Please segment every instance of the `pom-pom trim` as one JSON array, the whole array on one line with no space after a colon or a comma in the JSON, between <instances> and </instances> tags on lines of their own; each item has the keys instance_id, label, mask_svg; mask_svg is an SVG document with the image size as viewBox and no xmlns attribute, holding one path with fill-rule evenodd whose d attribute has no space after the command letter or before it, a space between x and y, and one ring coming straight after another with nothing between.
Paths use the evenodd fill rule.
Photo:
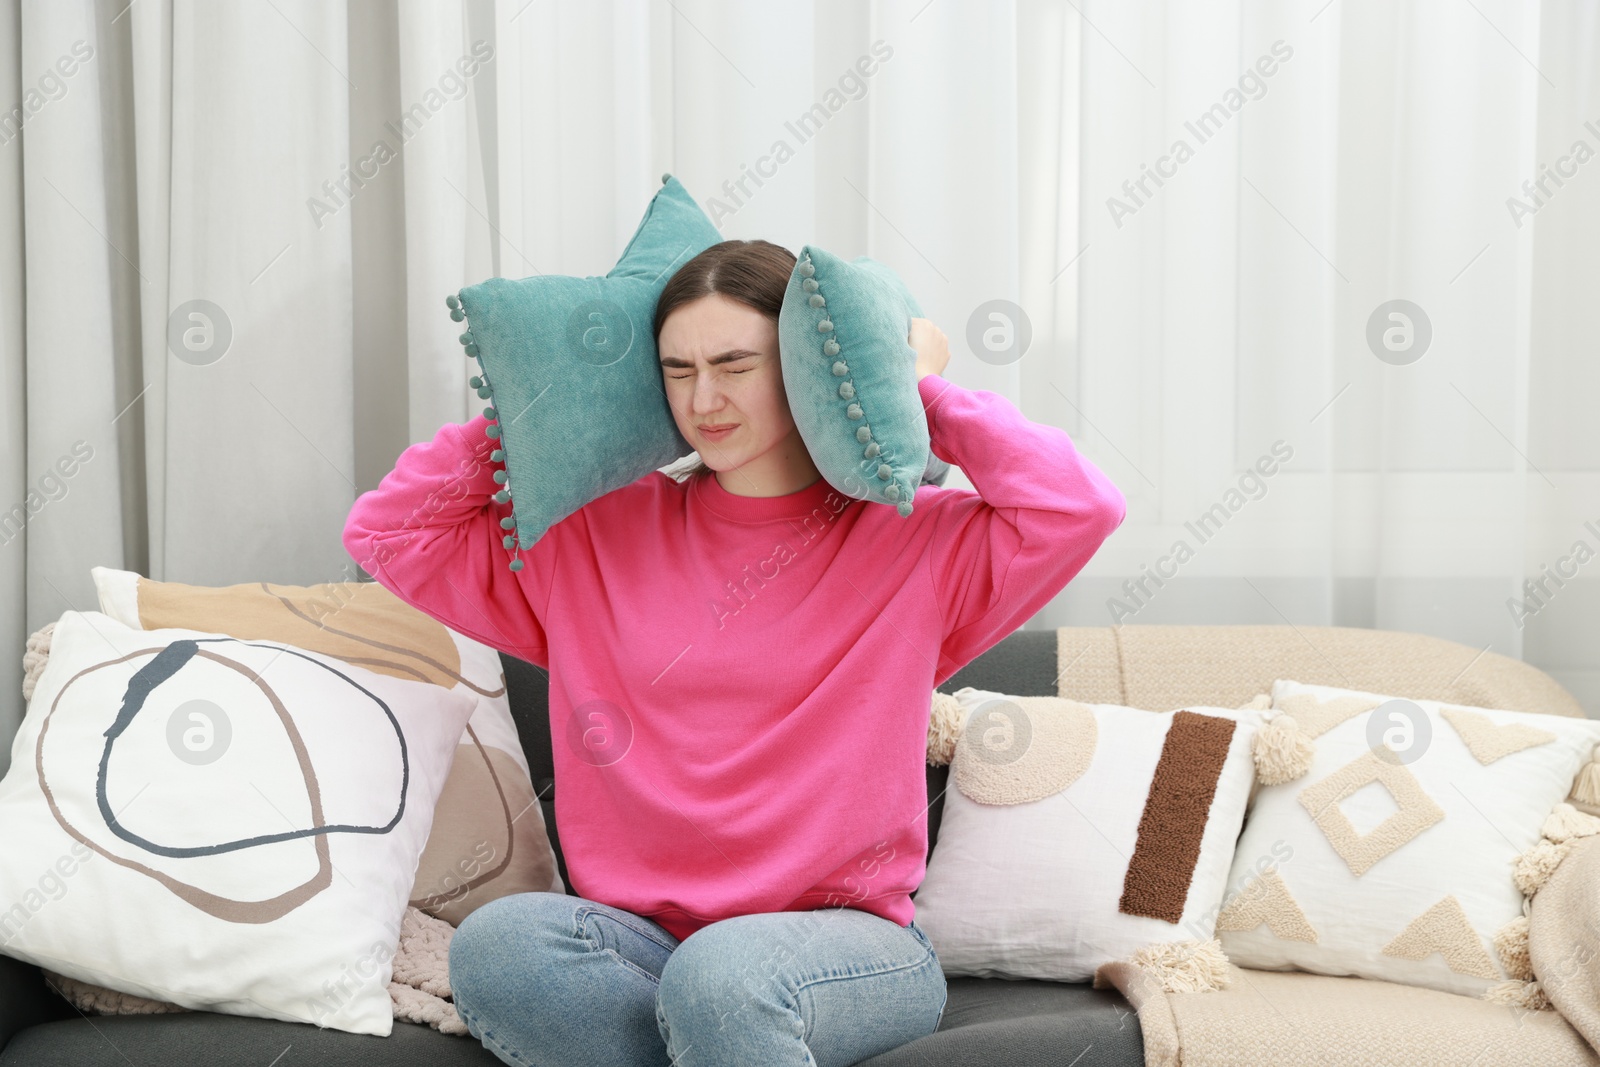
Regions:
<instances>
[{"instance_id":1,"label":"pom-pom trim","mask_svg":"<svg viewBox=\"0 0 1600 1067\"><path fill-rule=\"evenodd\" d=\"M1542 825L1540 839L1514 862L1512 879L1524 896L1523 916L1512 920L1494 934L1494 947L1509 980L1495 984L1482 995L1482 1000L1534 1010L1551 1010L1553 1006L1534 973L1528 947L1532 902L1579 840L1600 834L1600 819L1579 810L1570 803L1564 801L1554 806Z\"/></svg>"},{"instance_id":2,"label":"pom-pom trim","mask_svg":"<svg viewBox=\"0 0 1600 1067\"><path fill-rule=\"evenodd\" d=\"M1206 941L1192 940L1152 943L1136 951L1129 960L1158 983L1165 993L1195 993L1219 991L1228 987L1230 981L1228 960L1218 939L1214 937Z\"/></svg>"},{"instance_id":3,"label":"pom-pom trim","mask_svg":"<svg viewBox=\"0 0 1600 1067\"><path fill-rule=\"evenodd\" d=\"M873 440L869 420L854 431L857 442L865 445L862 455L865 462L858 464L858 470L864 472L863 485L873 486L872 474L880 484L879 494L881 501L896 505L899 514L904 518L912 514L914 493L893 479L895 469L885 460L892 461L894 457L884 453L880 443ZM824 338L821 347L822 356L831 361L831 374L844 379L837 388L837 396L846 403L845 416L853 422L865 419L866 413L857 396L855 384L849 376L849 367L837 338L835 324L823 310L815 328ZM809 254L805 254L796 267L802 279L801 288L807 295L807 303L811 308L824 309L827 303L816 275L816 267Z\"/></svg>"},{"instance_id":4,"label":"pom-pom trim","mask_svg":"<svg viewBox=\"0 0 1600 1067\"><path fill-rule=\"evenodd\" d=\"M1315 752L1315 744L1299 728L1296 719L1280 710L1269 718L1256 733L1252 743L1252 751L1257 777L1263 785L1278 785L1304 776L1310 769Z\"/></svg>"},{"instance_id":5,"label":"pom-pom trim","mask_svg":"<svg viewBox=\"0 0 1600 1067\"><path fill-rule=\"evenodd\" d=\"M961 702L954 696L935 690L932 694L928 733L926 762L930 765L945 766L951 762L965 723L965 714Z\"/></svg>"},{"instance_id":6,"label":"pom-pom trim","mask_svg":"<svg viewBox=\"0 0 1600 1067\"><path fill-rule=\"evenodd\" d=\"M472 334L470 327L459 335L458 339L467 357L477 364L477 372L468 381L479 397L490 402L483 410L484 417L491 421L485 429L486 436L496 443L488 460L497 467L492 472L493 480L502 487L491 496L497 504L513 504L513 512L500 518L500 528L510 532L501 537L500 544L512 557L508 565L512 572L523 570L524 562L519 556L521 538L515 533L516 521L510 479L503 442L503 428L499 422L497 406L493 400L493 388L481 359L480 350ZM453 321L470 320L470 314L459 294L448 294L444 300Z\"/></svg>"}]
</instances>

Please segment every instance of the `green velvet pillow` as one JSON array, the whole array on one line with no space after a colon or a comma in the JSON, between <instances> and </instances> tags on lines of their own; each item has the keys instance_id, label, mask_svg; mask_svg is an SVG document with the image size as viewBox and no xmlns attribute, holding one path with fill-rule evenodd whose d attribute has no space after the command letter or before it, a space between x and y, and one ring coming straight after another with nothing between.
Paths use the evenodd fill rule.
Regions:
<instances>
[{"instance_id":1,"label":"green velvet pillow","mask_svg":"<svg viewBox=\"0 0 1600 1067\"><path fill-rule=\"evenodd\" d=\"M798 255L779 315L779 341L785 389L796 427L822 476L845 496L895 505L901 517L911 514L915 489L922 481L943 481L944 464L930 464L929 431L917 384L915 353L908 340L911 317L924 317L915 299L892 268L864 256L849 262L809 244Z\"/></svg>"},{"instance_id":2,"label":"green velvet pillow","mask_svg":"<svg viewBox=\"0 0 1600 1067\"><path fill-rule=\"evenodd\" d=\"M487 435L497 439L495 480L503 485L495 499L513 504L513 516L502 520L506 550L531 547L552 525L594 500L694 451L677 429L663 390L652 324L657 299L678 267L723 238L683 186L668 173L615 267L603 277L533 276L520 279L491 278L445 298L453 319L469 324L460 340L481 371L471 381L486 401ZM521 570L522 560L512 559L511 570Z\"/></svg>"}]
</instances>

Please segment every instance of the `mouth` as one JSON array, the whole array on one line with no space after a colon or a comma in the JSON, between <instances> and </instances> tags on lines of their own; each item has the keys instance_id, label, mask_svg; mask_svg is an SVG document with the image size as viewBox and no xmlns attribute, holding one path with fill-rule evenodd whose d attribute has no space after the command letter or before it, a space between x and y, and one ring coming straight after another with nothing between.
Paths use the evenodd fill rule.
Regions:
<instances>
[{"instance_id":1,"label":"mouth","mask_svg":"<svg viewBox=\"0 0 1600 1067\"><path fill-rule=\"evenodd\" d=\"M723 424L721 425L704 425L697 427L697 432L704 438L711 440L721 440L737 429L739 424Z\"/></svg>"}]
</instances>

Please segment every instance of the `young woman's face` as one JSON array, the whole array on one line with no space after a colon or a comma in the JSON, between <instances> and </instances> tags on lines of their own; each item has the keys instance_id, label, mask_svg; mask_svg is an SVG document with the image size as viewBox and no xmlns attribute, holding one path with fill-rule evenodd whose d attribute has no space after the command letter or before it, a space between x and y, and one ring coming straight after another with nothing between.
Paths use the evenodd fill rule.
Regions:
<instances>
[{"instance_id":1,"label":"young woman's face","mask_svg":"<svg viewBox=\"0 0 1600 1067\"><path fill-rule=\"evenodd\" d=\"M669 314L657 339L665 392L678 429L709 467L719 472L735 469L762 455L795 433L782 378L776 322L749 306L715 292L682 305Z\"/></svg>"}]
</instances>

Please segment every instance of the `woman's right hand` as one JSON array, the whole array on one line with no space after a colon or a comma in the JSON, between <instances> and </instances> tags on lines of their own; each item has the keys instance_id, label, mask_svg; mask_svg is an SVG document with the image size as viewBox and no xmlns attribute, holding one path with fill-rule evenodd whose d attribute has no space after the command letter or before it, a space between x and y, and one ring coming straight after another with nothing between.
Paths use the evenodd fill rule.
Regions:
<instances>
[{"instance_id":1,"label":"woman's right hand","mask_svg":"<svg viewBox=\"0 0 1600 1067\"><path fill-rule=\"evenodd\" d=\"M909 343L916 353L916 371L918 380L930 374L941 374L949 362L950 355L947 337L943 331L929 319L912 317L908 339Z\"/></svg>"}]
</instances>

